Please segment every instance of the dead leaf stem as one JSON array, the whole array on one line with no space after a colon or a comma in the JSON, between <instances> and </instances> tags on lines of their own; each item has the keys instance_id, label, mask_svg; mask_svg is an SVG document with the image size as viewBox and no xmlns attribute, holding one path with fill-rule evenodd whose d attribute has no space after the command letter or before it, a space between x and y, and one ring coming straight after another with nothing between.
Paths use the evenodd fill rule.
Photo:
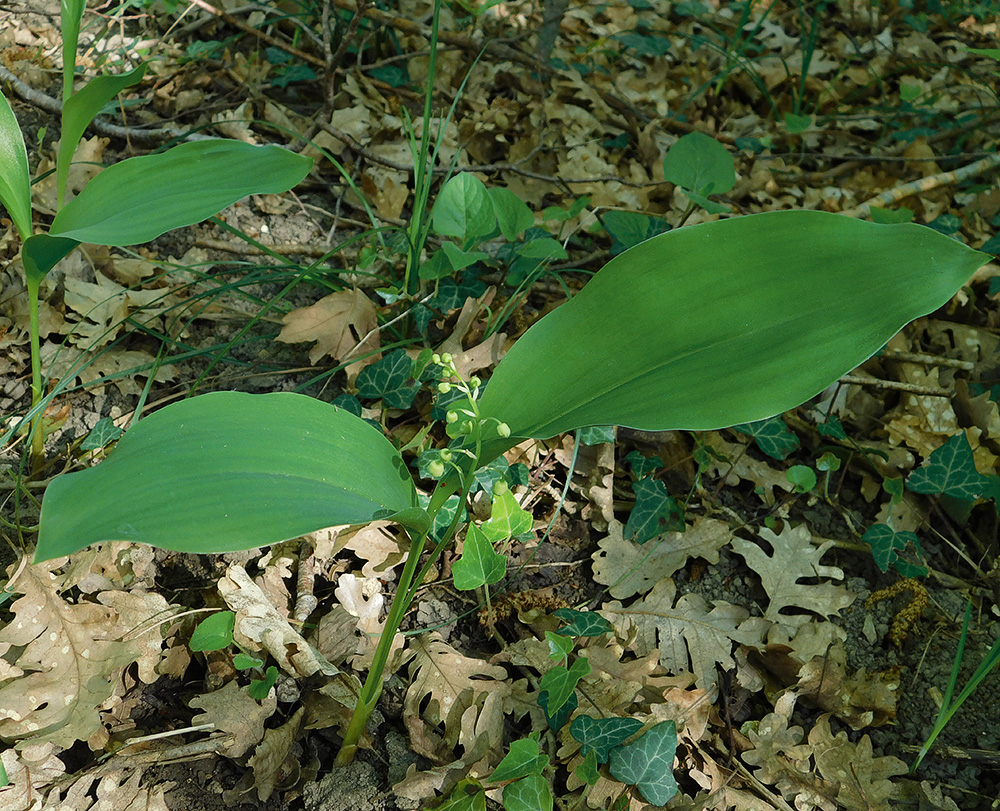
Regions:
<instances>
[{"instance_id":1,"label":"dead leaf stem","mask_svg":"<svg viewBox=\"0 0 1000 811\"><path fill-rule=\"evenodd\" d=\"M843 210L842 214L853 217L860 217L869 213L872 206L884 207L900 201L912 195L926 192L990 172L1000 167L1000 153L995 153L957 170L932 175L902 184L881 193L854 208Z\"/></svg>"}]
</instances>

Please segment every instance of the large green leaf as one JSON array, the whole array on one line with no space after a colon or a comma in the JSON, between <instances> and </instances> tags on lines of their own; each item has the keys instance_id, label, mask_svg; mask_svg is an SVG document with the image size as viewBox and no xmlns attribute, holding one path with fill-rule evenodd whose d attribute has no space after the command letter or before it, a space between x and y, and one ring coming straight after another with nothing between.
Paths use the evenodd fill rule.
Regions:
<instances>
[{"instance_id":1,"label":"large green leaf","mask_svg":"<svg viewBox=\"0 0 1000 811\"><path fill-rule=\"evenodd\" d=\"M678 229L643 242L609 262L576 297L536 323L509 351L485 388L480 405L481 414L508 423L510 439L486 438L482 462L526 438L547 438L579 427L616 424L644 430L707 430L764 419L797 406L867 359L907 322L944 304L988 257L930 229L914 225L878 225L824 212L794 211L759 214Z\"/></svg>"},{"instance_id":2,"label":"large green leaf","mask_svg":"<svg viewBox=\"0 0 1000 811\"><path fill-rule=\"evenodd\" d=\"M30 198L31 186L24 141L16 117L5 96L0 92L0 201L7 210L22 241L31 234L31 205Z\"/></svg>"},{"instance_id":3,"label":"large green leaf","mask_svg":"<svg viewBox=\"0 0 1000 811\"><path fill-rule=\"evenodd\" d=\"M332 525L367 522L378 516L412 511L417 504L415 489L400 455L378 430L348 412L303 395L284 393L257 395L220 391L173 404L142 420L123 437L107 460L88 470L59 477L49 485L43 501L36 561L69 554L95 542L128 539L182 552L216 553L273 543Z\"/></svg>"},{"instance_id":4,"label":"large green leaf","mask_svg":"<svg viewBox=\"0 0 1000 811\"><path fill-rule=\"evenodd\" d=\"M51 234L102 245L123 246L147 242L167 231L199 222L250 194L284 192L303 179L312 166L312 159L274 145L256 146L233 140L213 139L182 144L162 153L126 159L104 170L88 183L80 194L60 210L52 223Z\"/></svg>"},{"instance_id":5,"label":"large green leaf","mask_svg":"<svg viewBox=\"0 0 1000 811\"><path fill-rule=\"evenodd\" d=\"M57 155L57 186L59 208L64 200L66 182L71 162L77 145L87 127L108 101L115 97L123 89L139 82L144 74L147 66L143 63L132 71L116 75L99 76L93 79L82 89L70 97L63 106L59 148Z\"/></svg>"}]
</instances>

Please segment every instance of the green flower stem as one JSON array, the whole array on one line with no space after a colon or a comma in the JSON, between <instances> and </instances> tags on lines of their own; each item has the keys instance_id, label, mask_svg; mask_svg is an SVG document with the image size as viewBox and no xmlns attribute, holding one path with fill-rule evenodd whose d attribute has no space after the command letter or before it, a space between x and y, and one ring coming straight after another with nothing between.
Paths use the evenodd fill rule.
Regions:
<instances>
[{"instance_id":1,"label":"green flower stem","mask_svg":"<svg viewBox=\"0 0 1000 811\"><path fill-rule=\"evenodd\" d=\"M336 766L345 766L352 762L368 720L376 706L383 687L383 674L391 652L392 642L411 603L424 574L453 535L457 527L457 521L453 521L443 541L435 546L427 565L422 569L420 577L413 578L430 530L423 533L411 542L406 562L368 673L336 759ZM455 491L456 487L443 484L433 494L428 509L431 524L445 502ZM456 510L456 517L460 514L460 510Z\"/></svg>"},{"instance_id":2,"label":"green flower stem","mask_svg":"<svg viewBox=\"0 0 1000 811\"><path fill-rule=\"evenodd\" d=\"M430 525L451 496L460 491L460 503L449 526L439 542L435 545L423 567L417 573L417 567L429 533L429 529L411 542L405 565L374 655L373 660L337 756L335 765L344 766L352 762L368 720L376 706L383 687L383 674L390 655L394 638L421 584L443 550L453 539L459 525L461 514L461 503L466 500L471 489L481 452L481 426L478 407L473 392L468 390L471 407L474 414L475 450L472 462L463 472L459 482L450 477L441 482L433 493L427 509Z\"/></svg>"},{"instance_id":3,"label":"green flower stem","mask_svg":"<svg viewBox=\"0 0 1000 811\"><path fill-rule=\"evenodd\" d=\"M40 359L39 292L40 280L32 278L33 274L26 274L26 284L29 302L29 321L31 368L32 373L31 384L32 407L37 407L42 398L42 383ZM30 426L32 470L39 471L44 459L44 429L43 425L44 409L38 412L31 422Z\"/></svg>"}]
</instances>

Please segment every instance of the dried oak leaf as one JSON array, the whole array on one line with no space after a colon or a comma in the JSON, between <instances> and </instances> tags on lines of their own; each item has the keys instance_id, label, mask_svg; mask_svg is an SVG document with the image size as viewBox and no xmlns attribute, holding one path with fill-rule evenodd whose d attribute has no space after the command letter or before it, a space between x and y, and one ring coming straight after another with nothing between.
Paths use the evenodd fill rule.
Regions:
<instances>
[{"instance_id":1,"label":"dried oak leaf","mask_svg":"<svg viewBox=\"0 0 1000 811\"><path fill-rule=\"evenodd\" d=\"M46 809L53 811L169 811L164 798L165 788L160 786L149 789L141 786L143 773L140 769L131 770L127 779L125 769L117 769L99 776L92 773L83 775L70 786L62 798L58 799L59 791L51 792L46 798Z\"/></svg>"},{"instance_id":2,"label":"dried oak leaf","mask_svg":"<svg viewBox=\"0 0 1000 811\"><path fill-rule=\"evenodd\" d=\"M257 650L262 648L271 654L285 672L294 676L308 677L318 672L331 676L337 675L339 671L323 659L289 623L268 600L266 595L241 566L232 564L218 584L218 588L230 609L236 612L234 635L241 645Z\"/></svg>"},{"instance_id":3,"label":"dried oak leaf","mask_svg":"<svg viewBox=\"0 0 1000 811\"><path fill-rule=\"evenodd\" d=\"M855 744L850 741L846 732L841 731L834 735L830 727L830 715L824 715L819 718L809 734L809 743L812 747L817 770L824 779L837 787L836 798L840 806L850 811L872 811L889 808L889 798L895 795L896 787L889 778L907 773L908 768L902 760L893 756L873 757L873 749L869 736L865 735Z\"/></svg>"},{"instance_id":4,"label":"dried oak leaf","mask_svg":"<svg viewBox=\"0 0 1000 811\"><path fill-rule=\"evenodd\" d=\"M135 660L137 664L139 678L146 684L151 684L159 678L158 666L163 652L163 641L159 625L149 626L150 621L165 619L172 609L164 597L156 592L138 591L116 591L103 591L96 596L100 603L113 609L117 615L117 626L125 631L124 638L136 645L138 653Z\"/></svg>"},{"instance_id":5,"label":"dried oak leaf","mask_svg":"<svg viewBox=\"0 0 1000 811\"><path fill-rule=\"evenodd\" d=\"M46 743L25 745L18 749L6 748L0 753L0 759L8 777L8 785L0 791L0 808L13 811L43 811L45 796L55 781L64 778L66 766L57 755L58 748L52 743Z\"/></svg>"},{"instance_id":6,"label":"dried oak leaf","mask_svg":"<svg viewBox=\"0 0 1000 811\"><path fill-rule=\"evenodd\" d=\"M463 728L468 729L468 719L463 717L470 708L479 713L490 694L505 699L511 690L506 668L463 655L442 640L437 633L418 636L412 644L413 658L408 666L411 682L404 699L403 717L415 751L436 761L451 759L451 751L458 742L471 751L476 743L463 734ZM438 729L443 726L443 736Z\"/></svg>"},{"instance_id":7,"label":"dried oak leaf","mask_svg":"<svg viewBox=\"0 0 1000 811\"><path fill-rule=\"evenodd\" d=\"M833 714L856 730L871 726L880 726L895 721L900 675L896 669L868 674L864 669L852 674L847 673L845 648L841 642L831 646L825 655L816 657L805 663L799 671L799 680L795 690L803 700Z\"/></svg>"},{"instance_id":8,"label":"dried oak leaf","mask_svg":"<svg viewBox=\"0 0 1000 811\"><path fill-rule=\"evenodd\" d=\"M300 707L286 723L277 728L269 729L265 732L263 741L256 747L254 754L247 762L253 770L255 785L260 801L267 801L280 781L285 762L292 756L292 748L304 715L304 708Z\"/></svg>"},{"instance_id":9,"label":"dried oak leaf","mask_svg":"<svg viewBox=\"0 0 1000 811\"><path fill-rule=\"evenodd\" d=\"M330 355L335 361L356 360L369 353L376 353L348 368L358 373L363 366L379 359L380 341L375 307L363 292L353 289L330 294L312 305L289 312L282 319L284 326L276 340L287 343L315 342L315 346L309 352L310 363L314 365L326 355Z\"/></svg>"},{"instance_id":10,"label":"dried oak leaf","mask_svg":"<svg viewBox=\"0 0 1000 811\"><path fill-rule=\"evenodd\" d=\"M24 595L11 605L13 619L0 630L0 645L7 644L20 652L13 664L25 674L0 683L0 736L7 740L30 739L36 743L50 741L63 748L69 748L78 740L86 740L103 729L98 710L113 696L119 670L136 660L140 653L139 645L117 638L121 632L116 611L87 601L73 605L59 594L57 576L51 571L60 562L51 561L43 564L27 566L13 582L13 588ZM7 572L13 574L15 563Z\"/></svg>"},{"instance_id":11,"label":"dried oak leaf","mask_svg":"<svg viewBox=\"0 0 1000 811\"><path fill-rule=\"evenodd\" d=\"M403 542L399 536L391 531L392 523L388 521L374 521L366 525L342 530L337 533L332 552L334 556L346 548L365 561L362 568L364 578L379 578L385 581L393 577L392 569L406 560L409 543Z\"/></svg>"},{"instance_id":12,"label":"dried oak leaf","mask_svg":"<svg viewBox=\"0 0 1000 811\"><path fill-rule=\"evenodd\" d=\"M761 492L765 501L770 507L775 503L774 490L792 491L793 487L784 474L774 469L765 461L760 460L747 453L745 445L727 442L716 432L707 432L701 436L705 446L714 452L709 458L707 473L716 476L725 476L725 484L732 486L738 485L741 480L751 482L756 492Z\"/></svg>"},{"instance_id":13,"label":"dried oak leaf","mask_svg":"<svg viewBox=\"0 0 1000 811\"><path fill-rule=\"evenodd\" d=\"M277 700L273 689L260 704L234 681L230 681L221 689L199 695L190 700L189 707L204 710L192 719L192 725L211 723L220 731L228 736L219 752L234 759L240 757L252 746L256 745L265 734L264 722L275 712Z\"/></svg>"},{"instance_id":14,"label":"dried oak leaf","mask_svg":"<svg viewBox=\"0 0 1000 811\"><path fill-rule=\"evenodd\" d=\"M822 565L820 561L833 542L829 540L817 547L812 545L810 533L804 525L794 528L788 524L779 536L767 528L760 529L759 536L772 547L773 555L768 555L759 545L741 538L734 538L732 544L734 549L760 577L770 600L764 617L771 622L796 627L813 619L813 613L828 616L834 615L852 603L856 596L845 588L831 583L800 583L799 580L822 578L843 579L844 572L836 567ZM812 613L789 614L782 611L786 608L795 608Z\"/></svg>"},{"instance_id":15,"label":"dried oak leaf","mask_svg":"<svg viewBox=\"0 0 1000 811\"><path fill-rule=\"evenodd\" d=\"M698 517L692 526L681 532L670 532L643 546L624 539L622 524L616 521L608 523L609 535L599 541L599 549L593 556L593 576L597 583L610 586L609 593L617 599L625 599L648 591L656 583L671 576L683 567L690 557L702 557L710 563L719 563L719 548L729 543L733 536L727 523L715 519Z\"/></svg>"},{"instance_id":16,"label":"dried oak leaf","mask_svg":"<svg viewBox=\"0 0 1000 811\"><path fill-rule=\"evenodd\" d=\"M811 746L803 743L804 731L800 726L789 727L787 717L776 712L767 714L756 727L748 726L746 733L754 748L742 754L743 761L755 768L755 777L763 783L770 785L776 784L782 777L791 773L806 774L810 771Z\"/></svg>"},{"instance_id":17,"label":"dried oak leaf","mask_svg":"<svg viewBox=\"0 0 1000 811\"><path fill-rule=\"evenodd\" d=\"M732 653L734 643L758 647L771 622L761 618L750 618L748 610L720 601L711 606L698 594L686 594L675 600L677 592L674 581L666 579L657 584L645 598L635 601L627 607L618 601L605 604L600 612L611 621L620 637L631 640L629 646L640 658L658 647L660 654L660 662L670 673L679 674L688 670L695 674L697 687L706 687L716 684L716 664L728 671L736 666Z\"/></svg>"}]
</instances>

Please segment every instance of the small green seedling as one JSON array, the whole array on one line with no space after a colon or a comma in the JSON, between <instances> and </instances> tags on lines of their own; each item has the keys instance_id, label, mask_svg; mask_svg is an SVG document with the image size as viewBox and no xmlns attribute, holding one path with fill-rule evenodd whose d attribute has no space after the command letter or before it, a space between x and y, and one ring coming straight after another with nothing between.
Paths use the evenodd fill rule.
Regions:
<instances>
[{"instance_id":1,"label":"small green seedling","mask_svg":"<svg viewBox=\"0 0 1000 811\"><path fill-rule=\"evenodd\" d=\"M233 666L238 670L252 670L260 672L264 662L241 648L234 638L235 614L231 611L220 611L211 615L200 623L192 634L189 646L193 652L208 652L225 650L233 646L239 647L239 651L233 658ZM251 681L247 688L247 693L258 702L264 700L277 680L279 670L273 665L264 670L262 678Z\"/></svg>"}]
</instances>

